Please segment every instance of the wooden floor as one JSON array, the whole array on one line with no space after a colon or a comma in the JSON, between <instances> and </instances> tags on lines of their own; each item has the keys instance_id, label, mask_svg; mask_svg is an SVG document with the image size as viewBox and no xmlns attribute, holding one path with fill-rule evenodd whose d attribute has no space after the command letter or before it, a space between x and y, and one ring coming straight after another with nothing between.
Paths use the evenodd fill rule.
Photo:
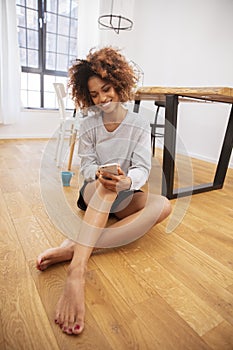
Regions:
<instances>
[{"instance_id":1,"label":"wooden floor","mask_svg":"<svg viewBox=\"0 0 233 350\"><path fill-rule=\"evenodd\" d=\"M1 140L0 145L0 262L0 350L58 350L89 349L112 350L145 349L154 350L175 349L179 350L188 349L197 350L204 349L233 350L233 169L228 170L224 189L192 196L190 203L187 199L172 200L173 213L170 219L155 227L146 235L134 243L102 254L97 254L90 259L86 288L86 324L84 332L79 336L69 336L62 333L60 329L53 321L55 305L62 290L68 264L55 265L42 273L35 269L35 257L43 250L60 244L64 238L49 219L41 198L39 176L40 163L46 144L44 140ZM199 161L193 161L194 182L209 181L215 169L213 165ZM74 207L78 189L76 178L79 165L74 162L73 169L76 174L72 180L71 187L64 190L69 202ZM159 192L159 162L155 160L150 181L150 190Z\"/></svg>"}]
</instances>

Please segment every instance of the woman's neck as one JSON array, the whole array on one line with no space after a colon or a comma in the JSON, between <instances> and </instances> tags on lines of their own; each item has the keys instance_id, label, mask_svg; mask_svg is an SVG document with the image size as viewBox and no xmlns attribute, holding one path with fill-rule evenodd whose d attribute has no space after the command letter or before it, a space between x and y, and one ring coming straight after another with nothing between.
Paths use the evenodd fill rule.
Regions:
<instances>
[{"instance_id":1,"label":"woman's neck","mask_svg":"<svg viewBox=\"0 0 233 350\"><path fill-rule=\"evenodd\" d=\"M121 124L125 117L127 113L127 110L124 108L119 104L119 105L113 112L109 113L103 113L103 122L105 126L105 128L109 131L113 131Z\"/></svg>"},{"instance_id":2,"label":"woman's neck","mask_svg":"<svg viewBox=\"0 0 233 350\"><path fill-rule=\"evenodd\" d=\"M121 123L125 117L127 110L125 108L124 109L120 103L119 103L114 110L110 113L103 113L103 118L104 122Z\"/></svg>"}]
</instances>

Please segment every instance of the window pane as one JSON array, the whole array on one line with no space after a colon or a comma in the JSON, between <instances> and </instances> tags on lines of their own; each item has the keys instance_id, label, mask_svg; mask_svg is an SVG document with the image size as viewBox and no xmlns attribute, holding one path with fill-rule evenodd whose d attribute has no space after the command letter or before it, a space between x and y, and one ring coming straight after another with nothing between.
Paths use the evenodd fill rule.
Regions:
<instances>
[{"instance_id":1,"label":"window pane","mask_svg":"<svg viewBox=\"0 0 233 350\"><path fill-rule=\"evenodd\" d=\"M29 90L40 91L40 76L39 74L29 73L28 74L28 88Z\"/></svg>"},{"instance_id":2,"label":"window pane","mask_svg":"<svg viewBox=\"0 0 233 350\"><path fill-rule=\"evenodd\" d=\"M44 95L44 104L46 108L56 108L56 96L54 92L53 93L49 92L45 92Z\"/></svg>"},{"instance_id":3,"label":"window pane","mask_svg":"<svg viewBox=\"0 0 233 350\"><path fill-rule=\"evenodd\" d=\"M27 9L27 26L28 28L38 30L38 12L36 11Z\"/></svg>"},{"instance_id":4,"label":"window pane","mask_svg":"<svg viewBox=\"0 0 233 350\"><path fill-rule=\"evenodd\" d=\"M26 56L26 49L22 48L20 48L20 60L21 66L25 66L27 65Z\"/></svg>"},{"instance_id":5,"label":"window pane","mask_svg":"<svg viewBox=\"0 0 233 350\"><path fill-rule=\"evenodd\" d=\"M59 71L67 71L68 67L68 59L67 55L57 54L56 70L57 69Z\"/></svg>"},{"instance_id":6,"label":"window pane","mask_svg":"<svg viewBox=\"0 0 233 350\"><path fill-rule=\"evenodd\" d=\"M33 30L27 30L27 44L28 48L37 49L38 49L38 32Z\"/></svg>"},{"instance_id":7,"label":"window pane","mask_svg":"<svg viewBox=\"0 0 233 350\"><path fill-rule=\"evenodd\" d=\"M69 15L70 13L70 9L71 3L70 5L70 0L59 0L59 6L58 10L59 14L66 15L70 16Z\"/></svg>"},{"instance_id":8,"label":"window pane","mask_svg":"<svg viewBox=\"0 0 233 350\"><path fill-rule=\"evenodd\" d=\"M70 13L71 17L72 17L77 19L78 17L78 7L77 0L72 0L71 11L71 15Z\"/></svg>"},{"instance_id":9,"label":"window pane","mask_svg":"<svg viewBox=\"0 0 233 350\"><path fill-rule=\"evenodd\" d=\"M75 54L77 49L77 40L75 39L70 39L70 48L69 52L72 54Z\"/></svg>"},{"instance_id":10,"label":"window pane","mask_svg":"<svg viewBox=\"0 0 233 350\"><path fill-rule=\"evenodd\" d=\"M40 108L40 92L30 91L28 91L28 107Z\"/></svg>"},{"instance_id":11,"label":"window pane","mask_svg":"<svg viewBox=\"0 0 233 350\"><path fill-rule=\"evenodd\" d=\"M44 81L45 91L48 92L54 92L54 90L53 83L57 82L55 80L56 77L52 75L45 75L44 77Z\"/></svg>"},{"instance_id":12,"label":"window pane","mask_svg":"<svg viewBox=\"0 0 233 350\"><path fill-rule=\"evenodd\" d=\"M73 20L72 18L71 22L70 35L70 36L75 37L77 37L77 20Z\"/></svg>"},{"instance_id":13,"label":"window pane","mask_svg":"<svg viewBox=\"0 0 233 350\"><path fill-rule=\"evenodd\" d=\"M28 50L28 66L34 68L38 68L38 51L36 50Z\"/></svg>"},{"instance_id":14,"label":"window pane","mask_svg":"<svg viewBox=\"0 0 233 350\"><path fill-rule=\"evenodd\" d=\"M39 74L27 73L22 73L21 76L21 97L23 105L27 107L35 107L39 108L40 106L40 76Z\"/></svg>"},{"instance_id":15,"label":"window pane","mask_svg":"<svg viewBox=\"0 0 233 350\"><path fill-rule=\"evenodd\" d=\"M69 34L69 19L65 17L59 16L58 17L58 34L60 34L68 36Z\"/></svg>"},{"instance_id":16,"label":"window pane","mask_svg":"<svg viewBox=\"0 0 233 350\"><path fill-rule=\"evenodd\" d=\"M52 12L57 13L57 0L47 0L46 4L47 8L46 7L47 12Z\"/></svg>"},{"instance_id":17,"label":"window pane","mask_svg":"<svg viewBox=\"0 0 233 350\"><path fill-rule=\"evenodd\" d=\"M20 6L18 6L16 7L17 15L17 25L20 26L24 27L26 26L25 17L25 8Z\"/></svg>"},{"instance_id":18,"label":"window pane","mask_svg":"<svg viewBox=\"0 0 233 350\"><path fill-rule=\"evenodd\" d=\"M18 38L19 46L22 47L26 47L26 30L22 28L19 28L18 34Z\"/></svg>"},{"instance_id":19,"label":"window pane","mask_svg":"<svg viewBox=\"0 0 233 350\"><path fill-rule=\"evenodd\" d=\"M16 4L19 5L25 5L25 0L16 0Z\"/></svg>"},{"instance_id":20,"label":"window pane","mask_svg":"<svg viewBox=\"0 0 233 350\"><path fill-rule=\"evenodd\" d=\"M28 73L26 73L22 72L21 75L21 89L22 89L26 90L27 88L27 77Z\"/></svg>"},{"instance_id":21,"label":"window pane","mask_svg":"<svg viewBox=\"0 0 233 350\"><path fill-rule=\"evenodd\" d=\"M53 70L57 69L56 68L56 57L55 53L52 53L50 52L46 54L46 69Z\"/></svg>"},{"instance_id":22,"label":"window pane","mask_svg":"<svg viewBox=\"0 0 233 350\"><path fill-rule=\"evenodd\" d=\"M53 14L49 13L47 13L46 20L46 28L47 32L49 32L56 33L57 29L57 16Z\"/></svg>"},{"instance_id":23,"label":"window pane","mask_svg":"<svg viewBox=\"0 0 233 350\"><path fill-rule=\"evenodd\" d=\"M28 101L27 94L27 90L22 90L21 88L21 98L22 106L27 107L28 107Z\"/></svg>"},{"instance_id":24,"label":"window pane","mask_svg":"<svg viewBox=\"0 0 233 350\"><path fill-rule=\"evenodd\" d=\"M69 37L62 36L58 36L57 39L58 40L57 43L57 52L60 53L68 54L69 44Z\"/></svg>"},{"instance_id":25,"label":"window pane","mask_svg":"<svg viewBox=\"0 0 233 350\"><path fill-rule=\"evenodd\" d=\"M37 10L37 0L27 0L27 7L29 7Z\"/></svg>"},{"instance_id":26,"label":"window pane","mask_svg":"<svg viewBox=\"0 0 233 350\"><path fill-rule=\"evenodd\" d=\"M57 36L54 34L47 33L46 38L46 51L49 51L56 52L56 40Z\"/></svg>"}]
</instances>

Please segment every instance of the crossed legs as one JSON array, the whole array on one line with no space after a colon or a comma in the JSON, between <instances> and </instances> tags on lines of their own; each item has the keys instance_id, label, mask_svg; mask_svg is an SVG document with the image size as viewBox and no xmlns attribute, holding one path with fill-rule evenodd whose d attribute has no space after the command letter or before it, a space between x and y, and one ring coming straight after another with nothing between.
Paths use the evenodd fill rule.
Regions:
<instances>
[{"instance_id":1,"label":"crossed legs","mask_svg":"<svg viewBox=\"0 0 233 350\"><path fill-rule=\"evenodd\" d=\"M78 334L82 332L84 328L85 306L84 294L85 286L85 276L88 260L93 251L94 247L114 247L129 243L145 234L152 226L166 218L170 213L171 209L169 201L165 197L152 195L147 198L147 194L139 192L135 193L130 203L123 209L117 212L117 215L120 220L109 227L105 228L111 206L116 197L116 193L107 190L97 181L87 185L84 195L84 199L88 203L88 207L84 217L77 242L66 240L60 247L47 250L38 257L37 262L38 269L43 270L52 264L63 261L71 260L68 270L65 286L56 308L55 321L66 334Z\"/></svg>"}]
</instances>

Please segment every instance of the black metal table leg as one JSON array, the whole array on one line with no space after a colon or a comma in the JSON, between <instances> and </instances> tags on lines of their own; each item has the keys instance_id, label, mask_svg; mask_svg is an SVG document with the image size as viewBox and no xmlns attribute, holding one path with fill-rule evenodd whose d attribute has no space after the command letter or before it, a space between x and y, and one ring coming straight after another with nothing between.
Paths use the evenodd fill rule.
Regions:
<instances>
[{"instance_id":1,"label":"black metal table leg","mask_svg":"<svg viewBox=\"0 0 233 350\"><path fill-rule=\"evenodd\" d=\"M215 188L222 188L225 178L232 151L233 145L233 104L232 106L227 127L219 159L216 171L214 180L214 184L213 184Z\"/></svg>"},{"instance_id":2,"label":"black metal table leg","mask_svg":"<svg viewBox=\"0 0 233 350\"><path fill-rule=\"evenodd\" d=\"M136 113L138 113L140 105L141 100L140 102L140 100L135 100L134 105L134 109L132 110Z\"/></svg>"},{"instance_id":3,"label":"black metal table leg","mask_svg":"<svg viewBox=\"0 0 233 350\"><path fill-rule=\"evenodd\" d=\"M178 95L166 95L165 125L164 143L163 158L163 169L162 192L163 195L170 199L174 198L173 193L174 180L175 162L176 138L177 119L178 99Z\"/></svg>"}]
</instances>

